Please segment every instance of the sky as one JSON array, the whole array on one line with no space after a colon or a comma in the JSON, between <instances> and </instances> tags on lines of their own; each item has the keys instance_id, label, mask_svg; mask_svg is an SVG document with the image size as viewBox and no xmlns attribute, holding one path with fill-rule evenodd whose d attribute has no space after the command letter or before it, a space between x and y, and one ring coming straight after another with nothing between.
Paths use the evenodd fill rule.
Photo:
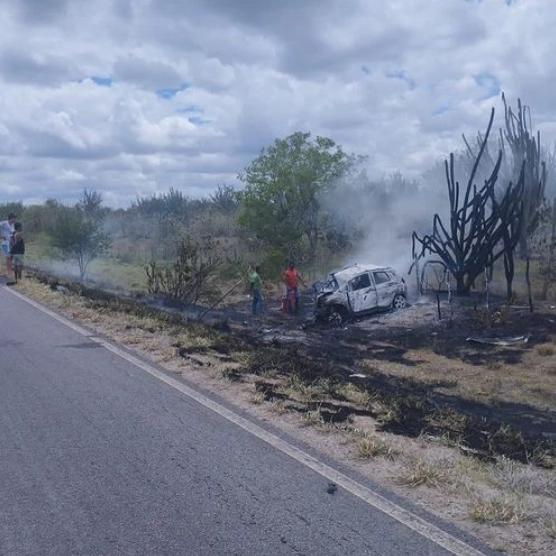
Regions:
<instances>
[{"instance_id":1,"label":"sky","mask_svg":"<svg viewBox=\"0 0 556 556\"><path fill-rule=\"evenodd\" d=\"M534 130L540 130L544 145L552 145L556 137L556 54L555 50L556 2L547 0L0 0L0 202L17 201L32 205L53 198L73 204L85 189L99 190L108 206L126 208L137 198L161 194L174 188L193 198L207 197L221 184L240 186L236 175L277 138L299 131L330 137L348 152L366 155L369 175L379 177L398 171L413 180L462 144L461 133L472 136L486 127L491 107L496 107L499 125L504 110L499 96L503 90L512 106L519 98L532 109Z\"/></svg>"}]
</instances>

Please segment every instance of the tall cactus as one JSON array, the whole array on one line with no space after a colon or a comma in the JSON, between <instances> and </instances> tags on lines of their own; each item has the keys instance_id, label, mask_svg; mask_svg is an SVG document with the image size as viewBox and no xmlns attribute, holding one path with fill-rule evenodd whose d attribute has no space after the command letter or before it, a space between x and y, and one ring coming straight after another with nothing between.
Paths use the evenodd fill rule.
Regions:
<instances>
[{"instance_id":1,"label":"tall cactus","mask_svg":"<svg viewBox=\"0 0 556 556\"><path fill-rule=\"evenodd\" d=\"M517 113L508 106L504 93L502 97L504 105L505 126L503 130L503 139L510 149L512 156L512 176L515 181L523 170L523 220L519 240L519 256L524 259L529 256L529 240L539 224L545 201L546 165L541 159L540 132L534 135L532 131L530 108L522 104L519 98L517 102Z\"/></svg>"},{"instance_id":2,"label":"tall cactus","mask_svg":"<svg viewBox=\"0 0 556 556\"><path fill-rule=\"evenodd\" d=\"M511 256L517 244L520 234L523 210L522 199L524 172L520 172L520 178L514 183L510 182L501 193L495 191L502 159L502 151L500 151L489 176L479 188L475 182L477 171L483 157L494 120L494 107L491 112L490 119L464 190L460 190L460 185L455 176L454 154L450 154L450 159L445 162L445 167L450 208L449 225L445 226L438 214L433 215L433 233L421 237L413 231L413 258L416 259L425 255L427 251L436 254L444 263L456 280L456 290L459 295L468 295L476 278L487 268L491 267L498 258Z\"/></svg>"}]
</instances>

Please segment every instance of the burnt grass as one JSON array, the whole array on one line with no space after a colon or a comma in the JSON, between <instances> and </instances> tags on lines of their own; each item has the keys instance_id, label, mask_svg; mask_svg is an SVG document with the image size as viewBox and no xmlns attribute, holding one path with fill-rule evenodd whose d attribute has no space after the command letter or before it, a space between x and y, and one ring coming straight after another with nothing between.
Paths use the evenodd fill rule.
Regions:
<instances>
[{"instance_id":1,"label":"burnt grass","mask_svg":"<svg viewBox=\"0 0 556 556\"><path fill-rule=\"evenodd\" d=\"M375 418L382 431L414 438L425 435L441 439L471 456L491 461L500 456L545 467L556 467L556 412L541 410L531 405L500 401L490 404L468 399L437 390L442 387L449 388L457 377L428 381L390 375L364 366L364 360L397 362L410 366L418 363L407 358L408 351L426 348L438 354L479 366L496 363L519 364L524 350L512 348L485 346L470 347L466 340L470 333L481 328L475 320L450 321L439 327L432 343L430 326L424 322L411 328L391 326L380 327L371 331L348 325L342 329L306 325L307 321L293 319L285 324L280 315L265 319L264 327L241 311L230 309L218 310L208 323L190 319L178 311L166 311L140 299L64 282L63 286L87 298L93 307L104 310L153 317L167 323L196 328L195 333L210 338L210 346L203 348L176 345L180 356L188 358L204 351L225 360L234 360L234 355L241 354L242 368L231 367L224 373L229 380L243 381L255 375L257 388L269 402L281 400L288 409L301 412L318 411L323 421L349 426L355 415ZM524 311L505 319L503 324L489 323L489 337L521 335L525 326L534 343L545 343L554 327L554 315ZM307 386L325 384L327 390L320 398L299 402L283 385L294 380ZM351 384L367 397L364 405L358 405L341 396L342 386ZM37 279L55 289L60 282L47 275L35 275ZM281 333L285 326L298 331L294 338Z\"/></svg>"},{"instance_id":2,"label":"burnt grass","mask_svg":"<svg viewBox=\"0 0 556 556\"><path fill-rule=\"evenodd\" d=\"M333 401L318 400L288 405L292 409L300 411L319 411L323 421L334 423L348 421L352 415L370 416L377 420L380 430L414 438L424 435L439 438L458 447L466 453L482 459L493 460L499 455L522 462L553 467L556 456L556 443L539 433L539 422L544 422L540 428L554 430L556 424L543 413L530 406L504 403L493 406L467 400L435 391L438 387L451 385L450 380L426 382L408 378L395 377L376 371L364 378L359 375L352 356L340 363L316 348L302 349L267 347L260 346L252 355L246 372L264 376L276 374L287 377L294 375L307 384L314 384L326 379ZM370 402L360 407L333 393L335 387L349 382L354 384L363 392L367 392ZM278 381L262 379L256 387L265 394L265 399L288 401ZM394 349L394 358L399 358L399 349Z\"/></svg>"}]
</instances>

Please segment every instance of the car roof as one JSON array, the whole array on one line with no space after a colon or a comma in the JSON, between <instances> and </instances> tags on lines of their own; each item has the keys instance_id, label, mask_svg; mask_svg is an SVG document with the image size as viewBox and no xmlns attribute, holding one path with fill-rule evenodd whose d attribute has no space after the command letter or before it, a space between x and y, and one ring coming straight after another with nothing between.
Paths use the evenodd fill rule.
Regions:
<instances>
[{"instance_id":1,"label":"car roof","mask_svg":"<svg viewBox=\"0 0 556 556\"><path fill-rule=\"evenodd\" d=\"M370 271L383 270L394 271L391 267L372 264L357 263L345 267L339 270L335 271L331 273L336 279L343 282L348 281L354 277L366 271Z\"/></svg>"}]
</instances>

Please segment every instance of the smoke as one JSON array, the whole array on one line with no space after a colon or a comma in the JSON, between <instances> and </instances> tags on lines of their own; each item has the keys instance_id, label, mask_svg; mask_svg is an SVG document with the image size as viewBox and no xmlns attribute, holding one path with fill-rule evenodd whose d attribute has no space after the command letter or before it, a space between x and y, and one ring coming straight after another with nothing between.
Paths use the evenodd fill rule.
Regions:
<instances>
[{"instance_id":1,"label":"smoke","mask_svg":"<svg viewBox=\"0 0 556 556\"><path fill-rule=\"evenodd\" d=\"M365 171L355 179L337 184L323 202L325 210L333 214L333 219L343 228L348 228L357 239L353 249L346 257L343 264L364 263L392 266L400 276L406 276L412 263L412 234L415 230L421 235L431 231L434 213L446 214L447 198L443 166L439 165L422 180L407 180L399 173L375 179L369 179Z\"/></svg>"},{"instance_id":2,"label":"smoke","mask_svg":"<svg viewBox=\"0 0 556 556\"><path fill-rule=\"evenodd\" d=\"M446 173L446 160L440 160L417 180L408 180L400 173L370 179L365 169L355 178L338 182L323 202L325 210L329 211L340 227L351 231L353 237L357 237L354 249L345 257L344 264L365 263L392 266L402 276L406 276L413 262L412 253L412 234L414 230L421 237L432 232L434 214L438 214L444 224L448 225L449 213L449 203ZM454 179L459 183L461 199L472 176L476 155L479 150L480 142L468 141L468 149L454 153ZM495 166L499 145L493 139L487 147L473 175L473 183L481 186L490 176ZM551 155L547 152L547 191L556 192L556 147ZM497 185L503 191L512 180L512 163L504 155L498 177Z\"/></svg>"}]
</instances>

